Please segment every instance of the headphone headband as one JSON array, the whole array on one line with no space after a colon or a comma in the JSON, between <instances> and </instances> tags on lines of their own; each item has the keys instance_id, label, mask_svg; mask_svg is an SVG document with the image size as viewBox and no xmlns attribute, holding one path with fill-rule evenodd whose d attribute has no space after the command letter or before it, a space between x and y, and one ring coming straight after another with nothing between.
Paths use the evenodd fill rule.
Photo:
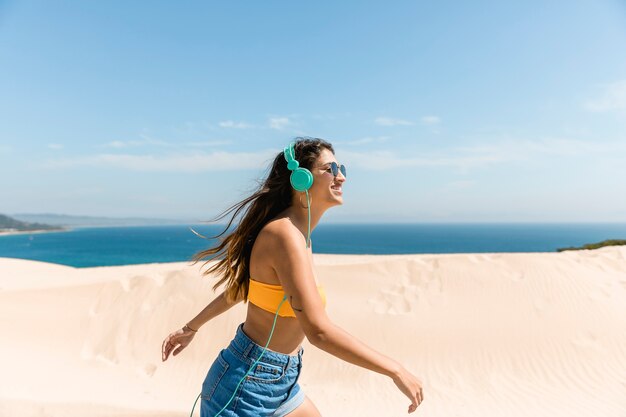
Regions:
<instances>
[{"instance_id":1,"label":"headphone headband","mask_svg":"<svg viewBox=\"0 0 626 417\"><path fill-rule=\"evenodd\" d=\"M291 142L288 147L284 147L284 155L285 159L287 162L287 166L290 171L294 171L295 170L299 167L299 163L295 158L295 142Z\"/></svg>"}]
</instances>

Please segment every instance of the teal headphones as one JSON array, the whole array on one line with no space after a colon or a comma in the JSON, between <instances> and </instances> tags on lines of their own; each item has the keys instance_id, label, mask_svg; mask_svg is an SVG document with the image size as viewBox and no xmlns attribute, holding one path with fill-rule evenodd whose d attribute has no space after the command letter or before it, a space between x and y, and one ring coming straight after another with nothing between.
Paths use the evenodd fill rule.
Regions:
<instances>
[{"instance_id":1,"label":"teal headphones","mask_svg":"<svg viewBox=\"0 0 626 417\"><path fill-rule=\"evenodd\" d=\"M289 146L284 148L284 155L287 162L287 168L291 171L290 182L292 186L296 191L305 192L307 197L308 223L308 234L306 247L310 248L310 203L308 190L310 189L313 184L313 174L306 168L299 167L299 163L295 158L295 151L294 153L295 142L291 142Z\"/></svg>"},{"instance_id":2,"label":"teal headphones","mask_svg":"<svg viewBox=\"0 0 626 417\"><path fill-rule=\"evenodd\" d=\"M308 191L313 183L313 175L308 169L299 167L299 162L295 158L295 150L294 152L295 142L291 142L289 146L284 148L284 155L287 162L287 168L291 171L290 182L293 188L298 191Z\"/></svg>"},{"instance_id":3,"label":"teal headphones","mask_svg":"<svg viewBox=\"0 0 626 417\"><path fill-rule=\"evenodd\" d=\"M284 155L289 170L293 171L290 176L290 182L293 188L297 191L304 191L307 196L308 222L308 231L307 248L310 247L310 203L308 191L313 183L313 175L308 169L299 167L299 163L295 158L295 151L294 153L295 142L291 142L289 146L284 148ZM257 364L262 357L268 346L272 337L279 311L283 304L288 299L285 294L275 314L273 325L267 342L260 356L252 365L239 382L228 402L214 417L218 417L221 413L232 401L239 386ZM192 417L195 406L201 395L200 393L195 401L191 411L190 417Z\"/></svg>"}]
</instances>

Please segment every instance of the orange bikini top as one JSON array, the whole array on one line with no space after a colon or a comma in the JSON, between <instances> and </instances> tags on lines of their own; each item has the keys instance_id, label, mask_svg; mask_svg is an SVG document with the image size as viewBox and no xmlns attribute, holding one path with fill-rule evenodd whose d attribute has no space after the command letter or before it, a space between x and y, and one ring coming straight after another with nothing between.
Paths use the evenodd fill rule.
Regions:
<instances>
[{"instance_id":1,"label":"orange bikini top","mask_svg":"<svg viewBox=\"0 0 626 417\"><path fill-rule=\"evenodd\" d=\"M249 284L248 301L266 311L276 314L276 311L284 296L285 295L281 285L274 285L261 282L250 279ZM277 314L282 317L296 317L295 313L287 300L283 304ZM323 286L317 285L318 291L322 299L323 305L326 306L326 295Z\"/></svg>"}]
</instances>

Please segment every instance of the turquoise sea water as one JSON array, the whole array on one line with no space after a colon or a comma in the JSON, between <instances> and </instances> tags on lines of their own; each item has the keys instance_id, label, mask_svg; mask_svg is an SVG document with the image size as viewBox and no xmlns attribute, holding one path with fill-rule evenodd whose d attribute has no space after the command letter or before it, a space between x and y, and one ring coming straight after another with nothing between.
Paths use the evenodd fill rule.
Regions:
<instances>
[{"instance_id":1,"label":"turquoise sea water","mask_svg":"<svg viewBox=\"0 0 626 417\"><path fill-rule=\"evenodd\" d=\"M559 247L577 246L609 239L626 239L626 224L521 224L510 224L320 224L311 235L314 253L347 254L474 253L499 252L553 252ZM79 267L189 261L194 253L214 245L216 241L202 239L191 232L187 226L145 226L135 227L80 228L64 232L42 233L0 236L0 257L10 257L37 260ZM190 225L199 233L208 237L221 232L225 226L207 225Z\"/></svg>"}]
</instances>

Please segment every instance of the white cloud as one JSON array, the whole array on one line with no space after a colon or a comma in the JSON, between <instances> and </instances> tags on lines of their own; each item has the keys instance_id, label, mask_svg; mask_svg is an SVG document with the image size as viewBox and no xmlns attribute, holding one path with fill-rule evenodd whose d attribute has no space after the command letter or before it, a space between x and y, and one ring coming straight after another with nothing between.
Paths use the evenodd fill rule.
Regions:
<instances>
[{"instance_id":1,"label":"white cloud","mask_svg":"<svg viewBox=\"0 0 626 417\"><path fill-rule=\"evenodd\" d=\"M208 132L212 132L218 130L218 128L210 123L205 121L186 121L180 125L174 126L171 128L173 132L179 135L203 135Z\"/></svg>"},{"instance_id":2,"label":"white cloud","mask_svg":"<svg viewBox=\"0 0 626 417\"><path fill-rule=\"evenodd\" d=\"M381 171L408 167L435 166L454 167L464 169L483 165L496 162L500 162L497 157L489 155L433 155L422 157L405 157L396 155L394 152L378 150L378 151L359 152L341 151L341 158L347 165L364 168L370 170Z\"/></svg>"},{"instance_id":3,"label":"white cloud","mask_svg":"<svg viewBox=\"0 0 626 417\"><path fill-rule=\"evenodd\" d=\"M468 146L451 147L428 152L420 152L418 157L407 156L407 154L388 150L351 151L347 149L341 149L341 160L348 165L361 167L370 170L388 170L405 167L446 167L464 170L507 163L533 161L542 156L553 157L585 156L595 154L626 157L626 142L595 142L572 139L548 137L534 140L510 139L478 143ZM224 151L175 153L167 155L102 154L74 157L51 159L32 168L60 169L85 166L122 169L133 171L164 172L200 172L266 168L278 152L274 149L257 152L228 152ZM382 136L377 138L363 138L353 143L374 143L387 141L387 137ZM335 142L339 144L350 144L350 142Z\"/></svg>"},{"instance_id":4,"label":"white cloud","mask_svg":"<svg viewBox=\"0 0 626 417\"><path fill-rule=\"evenodd\" d=\"M223 128L248 129L254 127L253 125L245 123L246 122L235 122L231 120L229 120L225 121L219 122L219 126Z\"/></svg>"},{"instance_id":5,"label":"white cloud","mask_svg":"<svg viewBox=\"0 0 626 417\"><path fill-rule=\"evenodd\" d=\"M390 136L379 136L377 137L364 137L359 139L348 141L333 141L334 144L349 145L362 145L372 143L382 143L386 142L390 140Z\"/></svg>"},{"instance_id":6,"label":"white cloud","mask_svg":"<svg viewBox=\"0 0 626 417\"><path fill-rule=\"evenodd\" d=\"M52 143L50 145L49 143L47 147L50 149L56 150L63 149L63 145L62 144L58 144Z\"/></svg>"},{"instance_id":7,"label":"white cloud","mask_svg":"<svg viewBox=\"0 0 626 417\"><path fill-rule=\"evenodd\" d=\"M374 121L377 125L384 126L390 126L409 125L413 125L413 122L408 121L400 119L396 119L387 117L377 117Z\"/></svg>"},{"instance_id":8,"label":"white cloud","mask_svg":"<svg viewBox=\"0 0 626 417\"><path fill-rule=\"evenodd\" d=\"M111 141L113 142L109 142L101 146L103 147L122 148L126 147L128 146L126 142L118 141Z\"/></svg>"},{"instance_id":9,"label":"white cloud","mask_svg":"<svg viewBox=\"0 0 626 417\"><path fill-rule=\"evenodd\" d=\"M588 141L573 139L549 137L539 139L508 139L495 142L479 144L465 147L460 147L454 148L458 151L471 154L483 154L498 155L502 159L527 159L539 154L554 156L564 156L583 155L595 153L606 153L611 154L626 153L626 143L615 141L611 142L607 141Z\"/></svg>"},{"instance_id":10,"label":"white cloud","mask_svg":"<svg viewBox=\"0 0 626 417\"><path fill-rule=\"evenodd\" d=\"M204 153L174 154L161 156L147 155L113 154L103 154L66 158L59 158L46 161L40 166L45 169L57 169L72 168L84 166L123 169L131 171L156 172L180 172L185 173L194 172L223 171L249 169L262 169L277 155L277 150L268 150L254 153L250 152L226 152L218 151L210 153Z\"/></svg>"},{"instance_id":11,"label":"white cloud","mask_svg":"<svg viewBox=\"0 0 626 417\"><path fill-rule=\"evenodd\" d=\"M164 141L152 138L146 135L140 134L141 140L120 141L118 140L112 141L102 145L99 145L99 147L114 148L124 148L146 146L150 146L171 147L175 146L174 144Z\"/></svg>"},{"instance_id":12,"label":"white cloud","mask_svg":"<svg viewBox=\"0 0 626 417\"><path fill-rule=\"evenodd\" d=\"M427 125L436 125L440 123L441 121L442 120L438 117L433 115L426 115L428 116L423 116L421 119L422 124Z\"/></svg>"},{"instance_id":13,"label":"white cloud","mask_svg":"<svg viewBox=\"0 0 626 417\"><path fill-rule=\"evenodd\" d=\"M225 140L217 140L197 141L178 143L178 144L160 140L156 140L142 135L143 139L141 140L119 141L118 140L109 142L97 147L121 149L153 145L152 146L171 148L178 147L176 148L193 147L207 147L231 144L233 141Z\"/></svg>"},{"instance_id":14,"label":"white cloud","mask_svg":"<svg viewBox=\"0 0 626 417\"><path fill-rule=\"evenodd\" d=\"M590 111L595 112L624 111L626 110L626 80L621 80L605 86L603 92L600 96L585 103L585 108Z\"/></svg>"},{"instance_id":15,"label":"white cloud","mask_svg":"<svg viewBox=\"0 0 626 417\"><path fill-rule=\"evenodd\" d=\"M231 141L202 141L198 142L187 142L184 144L185 146L198 147L208 147L224 145L230 144L233 142Z\"/></svg>"},{"instance_id":16,"label":"white cloud","mask_svg":"<svg viewBox=\"0 0 626 417\"><path fill-rule=\"evenodd\" d=\"M354 152L343 149L341 159L347 164L371 170L388 170L405 167L449 167L463 170L505 163L530 161L540 156L562 157L578 155L603 154L614 156L620 154L626 156L626 143L618 142L593 142L578 140L558 138L546 138L535 140L513 140L509 139L461 147L456 147L423 153L420 157L409 157L385 150L376 150L364 152Z\"/></svg>"},{"instance_id":17,"label":"white cloud","mask_svg":"<svg viewBox=\"0 0 626 417\"><path fill-rule=\"evenodd\" d=\"M269 127L273 129L280 130L290 125L291 121L286 117L276 117L274 118L270 118L269 121Z\"/></svg>"}]
</instances>

